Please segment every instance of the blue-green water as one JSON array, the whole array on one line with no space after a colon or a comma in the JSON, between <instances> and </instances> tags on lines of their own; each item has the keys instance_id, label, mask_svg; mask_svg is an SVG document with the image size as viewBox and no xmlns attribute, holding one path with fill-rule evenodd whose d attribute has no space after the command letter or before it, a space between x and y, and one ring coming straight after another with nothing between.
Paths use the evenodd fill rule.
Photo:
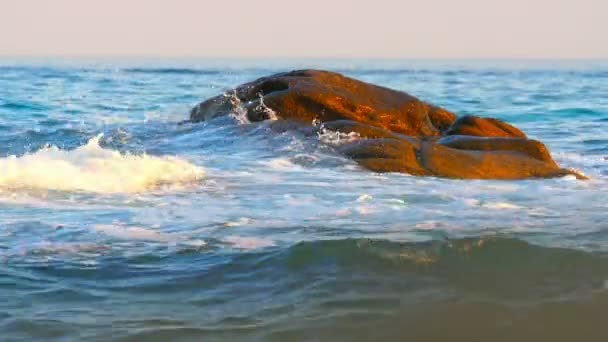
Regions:
<instances>
[{"instance_id":1,"label":"blue-green water","mask_svg":"<svg viewBox=\"0 0 608 342\"><path fill-rule=\"evenodd\" d=\"M455 61L451 62L390 61L40 61L4 61L0 61L0 340L79 341L248 341L253 340L368 341L372 340L539 341L608 341L608 329L604 323L608 296L608 62ZM264 123L240 123L237 117L227 117L200 124L179 124L195 104L237 85L271 73L304 67L326 68L370 82L402 90L458 113L497 117L519 126L530 136L546 143L561 166L582 170L592 180L465 181L371 173L333 152L321 139L302 136L295 132L276 133Z\"/></svg>"}]
</instances>

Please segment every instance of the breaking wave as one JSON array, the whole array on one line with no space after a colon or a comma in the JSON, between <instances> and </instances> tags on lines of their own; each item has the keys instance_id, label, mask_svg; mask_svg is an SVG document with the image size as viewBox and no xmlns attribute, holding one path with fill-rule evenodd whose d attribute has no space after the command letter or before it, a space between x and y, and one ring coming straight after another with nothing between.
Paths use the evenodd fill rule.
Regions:
<instances>
[{"instance_id":1,"label":"breaking wave","mask_svg":"<svg viewBox=\"0 0 608 342\"><path fill-rule=\"evenodd\" d=\"M136 193L157 189L163 186L179 186L194 182L204 177L204 169L178 157L125 154L118 151L102 148L99 143L101 135L89 140L87 144L73 150L63 150L54 146L48 146L33 153L20 156L13 155L0 159L0 193L7 190L11 191L24 189L41 190L72 191L79 191L108 194L115 193Z\"/></svg>"}]
</instances>

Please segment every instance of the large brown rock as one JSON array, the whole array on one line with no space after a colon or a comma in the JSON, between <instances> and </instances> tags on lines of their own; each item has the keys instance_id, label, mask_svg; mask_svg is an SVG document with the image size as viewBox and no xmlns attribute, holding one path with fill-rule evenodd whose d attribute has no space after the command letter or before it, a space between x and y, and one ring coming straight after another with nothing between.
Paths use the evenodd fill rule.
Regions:
<instances>
[{"instance_id":1,"label":"large brown rock","mask_svg":"<svg viewBox=\"0 0 608 342\"><path fill-rule=\"evenodd\" d=\"M573 171L560 168L553 160L546 146L539 141L528 139L524 133L515 127L496 119L465 116L458 119L449 111L426 103L406 93L355 80L332 72L309 70L301 70L265 77L236 88L232 94L213 97L192 109L190 119L195 122L238 111L244 111L250 121L260 121L275 117L310 126L313 121L323 123L317 130L359 134L360 139L343 143L336 148L339 152L351 158L364 167L377 172L402 172L418 176L434 176L454 178L501 179L541 178L573 175L581 179L586 177Z\"/></svg>"},{"instance_id":2,"label":"large brown rock","mask_svg":"<svg viewBox=\"0 0 608 342\"><path fill-rule=\"evenodd\" d=\"M412 136L440 136L442 130L447 129L456 118L454 114L446 110L426 103L406 93L355 80L332 72L308 70L284 73L262 78L236 88L235 94L239 101L246 109L249 121L261 121L269 118L267 108L271 108L279 117L303 122L309 124L314 120L325 122L339 120L350 120ZM191 120L200 121L232 111L233 97L222 95L203 102L191 111ZM260 96L263 96L264 106L260 103Z\"/></svg>"},{"instance_id":3,"label":"large brown rock","mask_svg":"<svg viewBox=\"0 0 608 342\"><path fill-rule=\"evenodd\" d=\"M573 175L581 179L585 177L573 171L560 168L552 159L547 148L539 141L522 138L481 137L471 136L449 136L441 138L422 139L405 136L354 122L338 121L324 125L336 131L345 133L354 132L365 138L341 145L338 150L368 169L378 172L401 172L419 176L434 176L452 178L487 179L514 179L555 177Z\"/></svg>"}]
</instances>

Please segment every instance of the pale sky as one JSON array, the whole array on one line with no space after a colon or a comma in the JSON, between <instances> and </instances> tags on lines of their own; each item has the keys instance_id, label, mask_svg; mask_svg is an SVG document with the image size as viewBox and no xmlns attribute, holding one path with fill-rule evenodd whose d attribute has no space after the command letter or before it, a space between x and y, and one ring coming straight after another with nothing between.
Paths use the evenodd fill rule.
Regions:
<instances>
[{"instance_id":1,"label":"pale sky","mask_svg":"<svg viewBox=\"0 0 608 342\"><path fill-rule=\"evenodd\" d=\"M295 57L398 58L608 58L608 0L296 0L23 0L0 0L0 56L171 57Z\"/></svg>"}]
</instances>

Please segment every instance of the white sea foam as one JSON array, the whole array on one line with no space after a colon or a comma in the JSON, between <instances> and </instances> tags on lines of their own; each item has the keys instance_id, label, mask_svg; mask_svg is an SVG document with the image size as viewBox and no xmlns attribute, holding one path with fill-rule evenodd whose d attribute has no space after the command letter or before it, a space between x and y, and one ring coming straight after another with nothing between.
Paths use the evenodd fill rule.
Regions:
<instances>
[{"instance_id":1,"label":"white sea foam","mask_svg":"<svg viewBox=\"0 0 608 342\"><path fill-rule=\"evenodd\" d=\"M368 201L373 199L373 197L371 195L367 194L363 194L357 198L356 202L363 202Z\"/></svg>"},{"instance_id":2,"label":"white sea foam","mask_svg":"<svg viewBox=\"0 0 608 342\"><path fill-rule=\"evenodd\" d=\"M509 210L522 209L522 207L511 203L505 202L483 202L477 199L471 198L466 198L462 200L466 206L471 207L480 207L493 210Z\"/></svg>"},{"instance_id":3,"label":"white sea foam","mask_svg":"<svg viewBox=\"0 0 608 342\"><path fill-rule=\"evenodd\" d=\"M146 155L123 154L117 151L103 148L99 145L101 135L92 139L85 145L73 150L65 150L52 146L46 147L36 152L18 157L12 156L0 159L0 190L4 189L15 190L24 189L70 191L81 191L97 193L137 193L156 189L161 186L180 186L197 181L205 175L203 169L184 160L176 157L158 157Z\"/></svg>"},{"instance_id":4,"label":"white sea foam","mask_svg":"<svg viewBox=\"0 0 608 342\"><path fill-rule=\"evenodd\" d=\"M280 158L275 158L268 160L261 161L260 163L263 164L271 169L276 170L300 170L302 166L295 164L288 158L282 157L278 157Z\"/></svg>"},{"instance_id":5,"label":"white sea foam","mask_svg":"<svg viewBox=\"0 0 608 342\"><path fill-rule=\"evenodd\" d=\"M242 125L251 123L248 116L248 110L237 95L236 91L232 91L223 95L228 98L231 104L232 108L232 112L230 115L237 123ZM277 113L271 108L266 105L264 101L264 97L262 93L259 93L259 103L255 109L258 112L264 112L267 116L269 121L274 121L278 120Z\"/></svg>"},{"instance_id":6,"label":"white sea foam","mask_svg":"<svg viewBox=\"0 0 608 342\"><path fill-rule=\"evenodd\" d=\"M131 241L141 241L162 243L166 243L172 245L185 245L191 247L201 247L207 245L207 242L201 239L196 238L192 235L196 232L186 233L166 233L154 228L150 228L138 226L128 226L119 222L120 223L108 224L103 224L93 225L92 228L97 232L120 240Z\"/></svg>"},{"instance_id":7,"label":"white sea foam","mask_svg":"<svg viewBox=\"0 0 608 342\"><path fill-rule=\"evenodd\" d=\"M223 223L223 226L226 227L237 227L246 225L250 224L253 220L249 218L245 217L242 217L234 221L230 221Z\"/></svg>"},{"instance_id":8,"label":"white sea foam","mask_svg":"<svg viewBox=\"0 0 608 342\"><path fill-rule=\"evenodd\" d=\"M247 114L247 109L243 105L236 93L236 91L232 91L234 92L224 94L224 96L229 98L233 111L230 116L236 120L238 124L246 124L250 123Z\"/></svg>"},{"instance_id":9,"label":"white sea foam","mask_svg":"<svg viewBox=\"0 0 608 342\"><path fill-rule=\"evenodd\" d=\"M594 170L599 168L604 169L608 163L608 157L599 155L583 155L575 153L559 152L554 155L555 159L561 166L569 169L582 175L593 179L599 176ZM570 175L562 178L569 180L575 180L575 176Z\"/></svg>"},{"instance_id":10,"label":"white sea foam","mask_svg":"<svg viewBox=\"0 0 608 342\"><path fill-rule=\"evenodd\" d=\"M522 207L511 203L505 202L489 202L489 203L482 204L484 208L496 210L508 210L521 209Z\"/></svg>"},{"instance_id":11,"label":"white sea foam","mask_svg":"<svg viewBox=\"0 0 608 342\"><path fill-rule=\"evenodd\" d=\"M224 239L224 241L230 244L232 248L238 249L249 250L271 247L276 245L274 241L269 239L253 237L235 236L229 236Z\"/></svg>"},{"instance_id":12,"label":"white sea foam","mask_svg":"<svg viewBox=\"0 0 608 342\"><path fill-rule=\"evenodd\" d=\"M278 120L278 117L276 112L265 104L263 95L264 94L260 93L258 94L260 103L256 109L256 110L265 112L268 116L269 121L274 121Z\"/></svg>"},{"instance_id":13,"label":"white sea foam","mask_svg":"<svg viewBox=\"0 0 608 342\"><path fill-rule=\"evenodd\" d=\"M480 201L476 199L472 198L465 198L462 200L465 205L469 207L476 207L480 206Z\"/></svg>"},{"instance_id":14,"label":"white sea foam","mask_svg":"<svg viewBox=\"0 0 608 342\"><path fill-rule=\"evenodd\" d=\"M326 144L333 145L338 145L355 141L361 139L360 133L354 132L344 133L342 132L329 130L321 125L318 133L317 134L320 141Z\"/></svg>"},{"instance_id":15,"label":"white sea foam","mask_svg":"<svg viewBox=\"0 0 608 342\"><path fill-rule=\"evenodd\" d=\"M92 254L99 254L110 249L110 247L105 245L100 245L93 243L63 243L44 241L39 243L35 243L29 246L24 247L21 251L21 255L30 253L41 254L61 255L66 254L79 254L83 253Z\"/></svg>"},{"instance_id":16,"label":"white sea foam","mask_svg":"<svg viewBox=\"0 0 608 342\"><path fill-rule=\"evenodd\" d=\"M416 229L423 230L432 230L439 229L445 227L445 225L442 221L428 220L430 221L426 221L415 224Z\"/></svg>"},{"instance_id":17,"label":"white sea foam","mask_svg":"<svg viewBox=\"0 0 608 342\"><path fill-rule=\"evenodd\" d=\"M172 235L163 233L149 228L139 227L131 227L118 224L114 224L110 225L93 225L94 230L109 236L123 240L139 240L143 241L166 242L170 242L175 239Z\"/></svg>"}]
</instances>

